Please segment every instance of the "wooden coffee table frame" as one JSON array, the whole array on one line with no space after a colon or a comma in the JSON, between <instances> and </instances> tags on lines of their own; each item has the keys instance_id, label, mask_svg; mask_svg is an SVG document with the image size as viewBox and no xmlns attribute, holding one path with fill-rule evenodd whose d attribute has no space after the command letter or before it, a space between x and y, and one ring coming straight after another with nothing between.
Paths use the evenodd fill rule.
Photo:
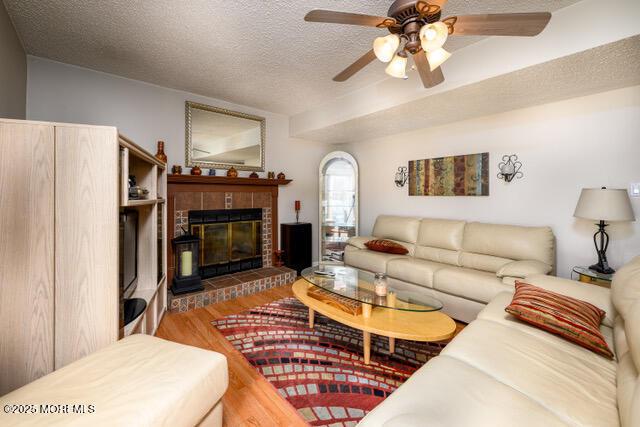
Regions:
<instances>
[{"instance_id":1,"label":"wooden coffee table frame","mask_svg":"<svg viewBox=\"0 0 640 427\"><path fill-rule=\"evenodd\" d=\"M292 289L296 298L309 308L309 327L314 328L315 312L322 314L342 324L363 331L363 342L364 364L370 364L370 348L371 334L389 337L389 350L392 354L395 350L395 338L423 342L433 342L446 340L454 336L456 325L454 320L440 311L426 312L412 312L380 307L376 307L363 303L363 315L352 315L307 295L307 290L314 286L305 280L301 279L294 283Z\"/></svg>"}]
</instances>

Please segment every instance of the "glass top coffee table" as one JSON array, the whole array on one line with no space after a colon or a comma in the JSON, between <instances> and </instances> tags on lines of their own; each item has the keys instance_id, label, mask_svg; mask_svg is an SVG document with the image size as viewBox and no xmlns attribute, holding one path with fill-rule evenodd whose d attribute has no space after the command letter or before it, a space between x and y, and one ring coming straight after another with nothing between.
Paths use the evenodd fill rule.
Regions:
<instances>
[{"instance_id":1,"label":"glass top coffee table","mask_svg":"<svg viewBox=\"0 0 640 427\"><path fill-rule=\"evenodd\" d=\"M374 274L369 272L339 265L323 265L304 269L301 274L304 280L325 291L357 303L366 304L377 307L406 311L423 312L440 311L444 305L437 299L421 293L404 290L387 285L387 296L379 296L375 294Z\"/></svg>"},{"instance_id":2,"label":"glass top coffee table","mask_svg":"<svg viewBox=\"0 0 640 427\"><path fill-rule=\"evenodd\" d=\"M387 296L379 296L375 294L374 274L342 265L322 265L308 268L302 271L302 278L293 284L293 290L295 297L309 308L309 326L313 329L315 312L320 313L338 322L363 331L363 345L364 361L367 365L370 360L370 337L372 333L388 337L390 354L395 351L395 338L424 342L443 341L452 337L456 329L455 321L440 311L443 306L439 300L429 295L427 290L421 293L387 285Z\"/></svg>"}]
</instances>

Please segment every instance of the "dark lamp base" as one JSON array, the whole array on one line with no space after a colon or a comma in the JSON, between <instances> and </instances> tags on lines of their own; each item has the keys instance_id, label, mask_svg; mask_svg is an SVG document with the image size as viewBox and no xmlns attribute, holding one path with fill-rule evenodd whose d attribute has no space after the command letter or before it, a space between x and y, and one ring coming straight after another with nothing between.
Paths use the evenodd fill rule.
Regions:
<instances>
[{"instance_id":1,"label":"dark lamp base","mask_svg":"<svg viewBox=\"0 0 640 427\"><path fill-rule=\"evenodd\" d=\"M607 265L595 264L590 266L589 265L589 269L596 272L603 274L614 274L615 272L616 271Z\"/></svg>"}]
</instances>

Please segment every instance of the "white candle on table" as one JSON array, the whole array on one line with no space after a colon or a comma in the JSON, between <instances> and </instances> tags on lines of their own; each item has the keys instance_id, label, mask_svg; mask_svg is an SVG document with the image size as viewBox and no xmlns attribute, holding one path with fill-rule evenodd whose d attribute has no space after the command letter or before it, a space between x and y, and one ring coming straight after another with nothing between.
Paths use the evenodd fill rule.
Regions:
<instances>
[{"instance_id":1,"label":"white candle on table","mask_svg":"<svg viewBox=\"0 0 640 427\"><path fill-rule=\"evenodd\" d=\"M192 273L192 252L190 251L185 251L181 253L181 275L184 276L190 276Z\"/></svg>"}]
</instances>

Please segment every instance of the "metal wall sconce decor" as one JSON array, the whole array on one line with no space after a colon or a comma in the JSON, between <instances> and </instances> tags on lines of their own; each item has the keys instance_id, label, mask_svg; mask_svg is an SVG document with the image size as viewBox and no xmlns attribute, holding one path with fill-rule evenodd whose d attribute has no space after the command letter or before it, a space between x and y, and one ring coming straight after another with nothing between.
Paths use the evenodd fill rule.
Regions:
<instances>
[{"instance_id":1,"label":"metal wall sconce decor","mask_svg":"<svg viewBox=\"0 0 640 427\"><path fill-rule=\"evenodd\" d=\"M397 187L401 188L405 186L407 182L408 178L408 168L403 166L399 167L398 166L398 170L395 175L395 183Z\"/></svg>"},{"instance_id":2,"label":"metal wall sconce decor","mask_svg":"<svg viewBox=\"0 0 640 427\"><path fill-rule=\"evenodd\" d=\"M498 179L502 179L506 182L511 182L515 178L519 179L523 177L523 172L520 171L522 164L518 159L517 155L513 154L511 155L505 155L502 157L502 161L498 166L500 172L497 174Z\"/></svg>"}]
</instances>

